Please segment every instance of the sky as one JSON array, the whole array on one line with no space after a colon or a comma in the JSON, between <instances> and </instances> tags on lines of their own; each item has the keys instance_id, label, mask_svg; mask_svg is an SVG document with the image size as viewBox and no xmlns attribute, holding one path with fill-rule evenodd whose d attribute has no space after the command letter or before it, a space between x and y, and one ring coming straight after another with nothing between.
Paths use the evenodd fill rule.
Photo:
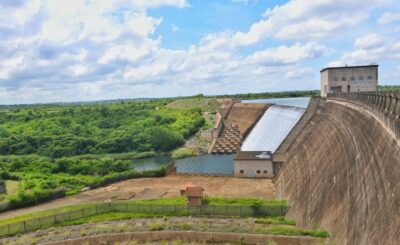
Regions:
<instances>
[{"instance_id":1,"label":"sky","mask_svg":"<svg viewBox=\"0 0 400 245\"><path fill-rule=\"evenodd\" d=\"M400 5L398 0L218 0L211 1L195 0L0 0L0 104L88 101L131 98L185 96L202 93L206 95L319 89L321 68L329 66L379 64L379 84L384 85L400 85Z\"/></svg>"}]
</instances>

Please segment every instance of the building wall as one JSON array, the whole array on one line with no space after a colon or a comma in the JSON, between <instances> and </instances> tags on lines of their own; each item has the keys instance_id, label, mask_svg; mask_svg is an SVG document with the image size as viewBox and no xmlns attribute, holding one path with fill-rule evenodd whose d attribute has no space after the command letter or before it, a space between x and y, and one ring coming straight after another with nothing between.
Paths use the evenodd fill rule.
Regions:
<instances>
[{"instance_id":1,"label":"building wall","mask_svg":"<svg viewBox=\"0 0 400 245\"><path fill-rule=\"evenodd\" d=\"M273 165L271 160L266 160L262 161L258 160L235 160L234 163L234 174L236 177L257 178L274 178ZM242 170L244 173L239 172ZM258 174L257 171L261 171Z\"/></svg>"},{"instance_id":2,"label":"building wall","mask_svg":"<svg viewBox=\"0 0 400 245\"><path fill-rule=\"evenodd\" d=\"M371 91L376 91L378 84L378 67L345 67L343 68L337 68L324 70L321 74L321 96L326 98L327 93L336 92L348 92Z\"/></svg>"}]
</instances>

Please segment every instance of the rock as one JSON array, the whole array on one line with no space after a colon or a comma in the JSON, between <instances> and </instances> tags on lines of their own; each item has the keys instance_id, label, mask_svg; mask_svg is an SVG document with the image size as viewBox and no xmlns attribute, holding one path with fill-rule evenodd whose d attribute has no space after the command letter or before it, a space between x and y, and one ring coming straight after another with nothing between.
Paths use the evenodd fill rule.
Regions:
<instances>
[{"instance_id":1,"label":"rock","mask_svg":"<svg viewBox=\"0 0 400 245\"><path fill-rule=\"evenodd\" d=\"M83 192L91 190L90 189L90 187L85 187L80 190Z\"/></svg>"}]
</instances>

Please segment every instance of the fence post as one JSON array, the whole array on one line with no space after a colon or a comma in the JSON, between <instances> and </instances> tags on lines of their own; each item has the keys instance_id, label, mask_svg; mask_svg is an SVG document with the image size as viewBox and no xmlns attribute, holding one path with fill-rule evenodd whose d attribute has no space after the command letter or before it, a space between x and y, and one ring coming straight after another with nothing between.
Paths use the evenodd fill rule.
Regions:
<instances>
[{"instance_id":1,"label":"fence post","mask_svg":"<svg viewBox=\"0 0 400 245\"><path fill-rule=\"evenodd\" d=\"M85 214L84 209L83 207L82 212L83 217L85 217Z\"/></svg>"},{"instance_id":2,"label":"fence post","mask_svg":"<svg viewBox=\"0 0 400 245\"><path fill-rule=\"evenodd\" d=\"M128 203L125 203L125 212L129 211L128 210Z\"/></svg>"},{"instance_id":3,"label":"fence post","mask_svg":"<svg viewBox=\"0 0 400 245\"><path fill-rule=\"evenodd\" d=\"M24 232L26 233L27 231L26 225L26 221L23 221Z\"/></svg>"},{"instance_id":4,"label":"fence post","mask_svg":"<svg viewBox=\"0 0 400 245\"><path fill-rule=\"evenodd\" d=\"M68 212L68 216L70 222L71 219L71 212Z\"/></svg>"},{"instance_id":5,"label":"fence post","mask_svg":"<svg viewBox=\"0 0 400 245\"><path fill-rule=\"evenodd\" d=\"M10 226L10 224L7 224L8 231L8 235L11 235Z\"/></svg>"},{"instance_id":6,"label":"fence post","mask_svg":"<svg viewBox=\"0 0 400 245\"><path fill-rule=\"evenodd\" d=\"M54 215L54 224L58 223L57 222L56 215Z\"/></svg>"}]
</instances>

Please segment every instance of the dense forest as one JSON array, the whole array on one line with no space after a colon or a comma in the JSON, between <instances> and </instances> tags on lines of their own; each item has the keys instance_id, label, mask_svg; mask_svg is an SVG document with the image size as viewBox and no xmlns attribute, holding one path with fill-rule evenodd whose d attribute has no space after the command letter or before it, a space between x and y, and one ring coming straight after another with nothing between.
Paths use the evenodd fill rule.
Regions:
<instances>
[{"instance_id":1,"label":"dense forest","mask_svg":"<svg viewBox=\"0 0 400 245\"><path fill-rule=\"evenodd\" d=\"M151 176L157 176L162 175L164 170L136 173L130 166L133 158L169 152L183 144L185 139L194 134L206 123L200 109L179 109L165 107L172 100L163 99L139 102L129 102L123 101L115 103L51 105L39 105L20 107L3 107L0 111L0 174L0 179L19 182L19 191L10 195L0 195L3 202L13 206L24 206L32 204L60 195L78 193L82 187L95 187L101 184L130 177Z\"/></svg>"}]
</instances>

